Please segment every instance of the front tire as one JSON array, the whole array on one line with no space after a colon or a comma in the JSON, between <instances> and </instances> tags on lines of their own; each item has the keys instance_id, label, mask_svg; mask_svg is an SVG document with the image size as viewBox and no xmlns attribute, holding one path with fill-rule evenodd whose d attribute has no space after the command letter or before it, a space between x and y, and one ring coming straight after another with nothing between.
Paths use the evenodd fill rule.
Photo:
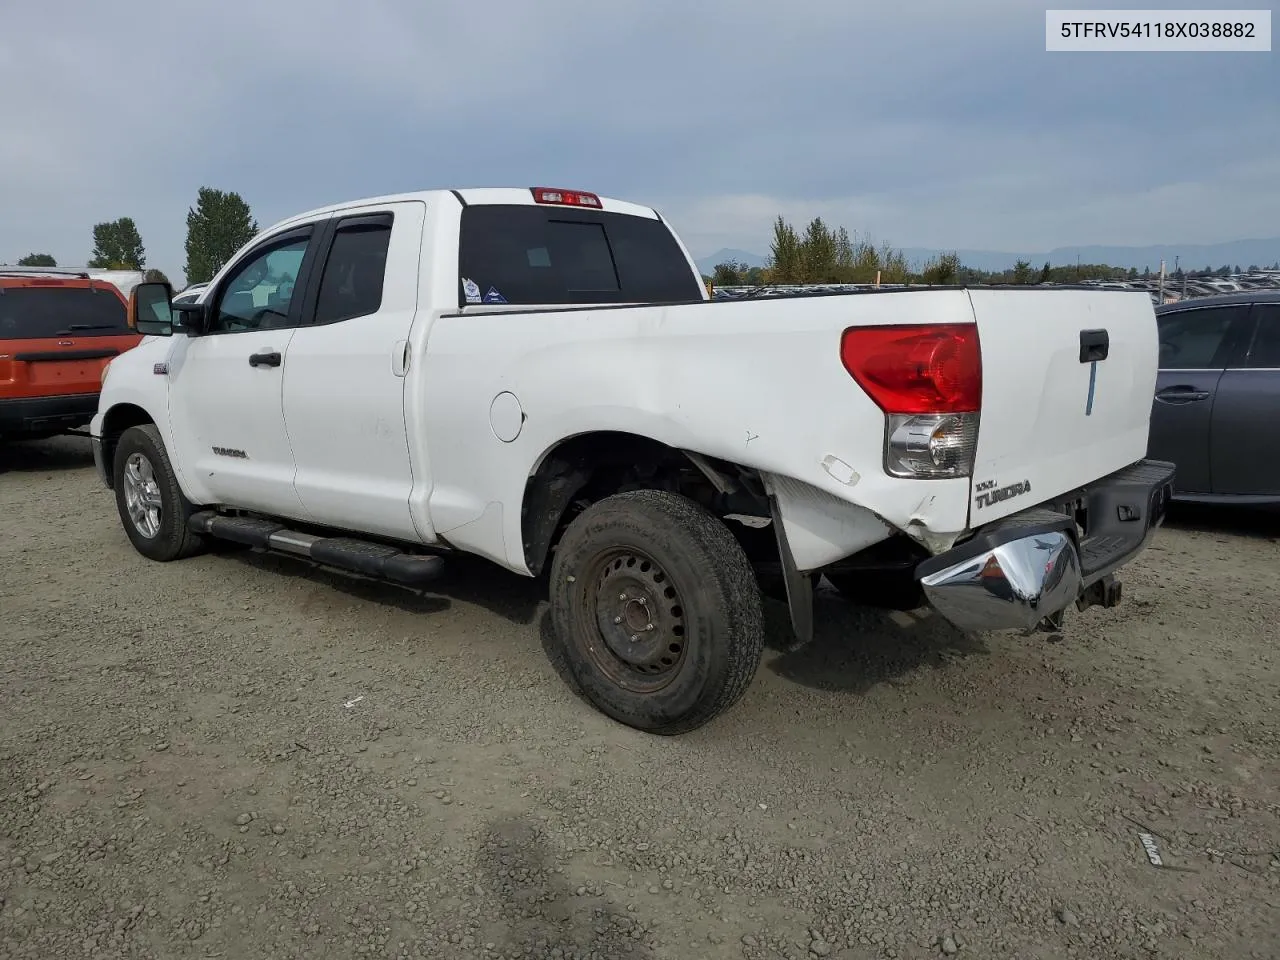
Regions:
<instances>
[{"instance_id":1,"label":"front tire","mask_svg":"<svg viewBox=\"0 0 1280 960\"><path fill-rule=\"evenodd\" d=\"M754 572L738 541L718 518L686 497L664 491L642 490L613 495L587 508L567 527L556 549L551 571L550 602L553 630L563 647L566 664L588 699L606 715L635 728L662 735L684 734L705 724L740 700L758 668L764 645L762 600Z\"/></svg>"},{"instance_id":2,"label":"front tire","mask_svg":"<svg viewBox=\"0 0 1280 960\"><path fill-rule=\"evenodd\" d=\"M205 545L203 538L188 529L187 522L194 508L182 493L159 431L153 424L146 424L126 429L117 443L113 460L113 482L119 515L126 534L137 551L151 560L165 562L191 556L201 551Z\"/></svg>"}]
</instances>

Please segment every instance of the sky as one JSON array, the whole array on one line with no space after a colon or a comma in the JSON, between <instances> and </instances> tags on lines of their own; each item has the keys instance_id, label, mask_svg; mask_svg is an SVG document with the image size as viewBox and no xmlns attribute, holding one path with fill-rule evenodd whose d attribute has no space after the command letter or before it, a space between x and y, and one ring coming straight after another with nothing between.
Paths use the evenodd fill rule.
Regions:
<instances>
[{"instance_id":1,"label":"sky","mask_svg":"<svg viewBox=\"0 0 1280 960\"><path fill-rule=\"evenodd\" d=\"M220 0L216 3L62 0L57 3L7 5L0 43L0 263L47 251L65 265L86 263L93 223L130 215L140 227L149 265L181 279L186 214L202 184L241 193L261 226L324 204L415 189L543 185L586 190L659 207L698 258L727 247L767 254L772 221L780 214L799 226L815 215L863 237L901 247L1042 250L1073 244L1209 243L1280 235L1280 53L1046 53L1044 5L993 0L912 0L870 5L831 0L590 0L347 0Z\"/></svg>"}]
</instances>

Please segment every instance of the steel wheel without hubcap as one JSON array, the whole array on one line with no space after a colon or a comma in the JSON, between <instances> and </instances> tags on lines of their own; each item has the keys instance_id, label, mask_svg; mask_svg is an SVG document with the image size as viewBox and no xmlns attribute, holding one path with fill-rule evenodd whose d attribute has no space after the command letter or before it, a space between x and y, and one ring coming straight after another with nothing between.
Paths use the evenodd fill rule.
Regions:
<instances>
[{"instance_id":1,"label":"steel wheel without hubcap","mask_svg":"<svg viewBox=\"0 0 1280 960\"><path fill-rule=\"evenodd\" d=\"M550 621L569 672L585 697L606 715L639 729L670 736L696 729L738 701L757 668L763 647L763 616L758 584L743 548L722 521L696 502L671 491L636 490L613 494L588 506L568 524L555 548L549 585Z\"/></svg>"},{"instance_id":2,"label":"steel wheel without hubcap","mask_svg":"<svg viewBox=\"0 0 1280 960\"><path fill-rule=\"evenodd\" d=\"M597 634L600 642L590 643L589 652L593 663L616 684L635 693L652 693L665 687L681 669L687 639L684 612L678 591L666 573L652 558L634 549L610 551L599 556L585 581L590 585L579 612L584 632Z\"/></svg>"},{"instance_id":3,"label":"steel wheel without hubcap","mask_svg":"<svg viewBox=\"0 0 1280 960\"><path fill-rule=\"evenodd\" d=\"M139 534L149 539L154 538L160 531L162 520L162 496L151 461L141 453L133 452L127 459L123 475L125 501L129 516Z\"/></svg>"}]
</instances>

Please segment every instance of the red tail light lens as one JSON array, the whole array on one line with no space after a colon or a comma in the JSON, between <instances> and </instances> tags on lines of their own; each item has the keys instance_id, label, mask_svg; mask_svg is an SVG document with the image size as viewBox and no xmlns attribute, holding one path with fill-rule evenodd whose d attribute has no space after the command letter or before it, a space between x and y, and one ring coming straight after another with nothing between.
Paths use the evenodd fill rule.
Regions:
<instances>
[{"instance_id":1,"label":"red tail light lens","mask_svg":"<svg viewBox=\"0 0 1280 960\"><path fill-rule=\"evenodd\" d=\"M853 378L885 413L914 415L977 412L981 405L982 381L980 346L976 324L924 324L848 328L842 335L840 352L843 365Z\"/></svg>"}]
</instances>

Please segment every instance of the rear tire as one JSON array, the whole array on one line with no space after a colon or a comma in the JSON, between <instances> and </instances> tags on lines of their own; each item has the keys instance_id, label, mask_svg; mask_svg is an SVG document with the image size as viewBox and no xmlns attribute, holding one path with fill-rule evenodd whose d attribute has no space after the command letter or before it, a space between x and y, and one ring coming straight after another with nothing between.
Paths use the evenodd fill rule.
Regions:
<instances>
[{"instance_id":1,"label":"rear tire","mask_svg":"<svg viewBox=\"0 0 1280 960\"><path fill-rule=\"evenodd\" d=\"M126 534L137 551L152 561L166 562L192 556L205 548L204 538L190 531L186 523L195 509L182 493L159 431L153 424L126 428L117 443L113 460L113 483L119 515Z\"/></svg>"},{"instance_id":2,"label":"rear tire","mask_svg":"<svg viewBox=\"0 0 1280 960\"><path fill-rule=\"evenodd\" d=\"M557 545L551 571L550 602L552 622L569 670L589 700L605 714L631 727L662 735L684 734L705 724L740 700L760 664L764 643L762 601L755 574L740 544L720 519L686 497L664 491L642 490L613 495L587 508L568 527Z\"/></svg>"}]
</instances>

